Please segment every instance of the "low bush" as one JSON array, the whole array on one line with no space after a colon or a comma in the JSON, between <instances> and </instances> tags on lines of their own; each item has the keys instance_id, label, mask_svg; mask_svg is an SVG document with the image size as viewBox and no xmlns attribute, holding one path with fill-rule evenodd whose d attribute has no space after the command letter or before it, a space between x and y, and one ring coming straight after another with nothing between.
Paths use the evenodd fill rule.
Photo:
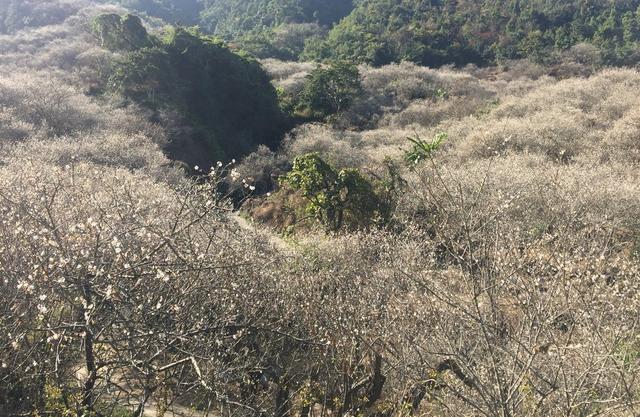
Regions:
<instances>
[{"instance_id":1,"label":"low bush","mask_svg":"<svg viewBox=\"0 0 640 417\"><path fill-rule=\"evenodd\" d=\"M296 111L308 118L325 118L339 113L347 109L361 92L362 87L360 74L356 66L345 63L335 63L325 68L319 66L308 75L299 96L295 98L297 103Z\"/></svg>"},{"instance_id":2,"label":"low bush","mask_svg":"<svg viewBox=\"0 0 640 417\"><path fill-rule=\"evenodd\" d=\"M383 201L376 195L373 185L361 175L357 169L345 169L337 171L323 160L317 154L313 153L294 158L292 170L281 180L283 184L300 191L307 202L306 211L315 218L330 231L337 231L343 228L356 229L383 222L388 214Z\"/></svg>"}]
</instances>

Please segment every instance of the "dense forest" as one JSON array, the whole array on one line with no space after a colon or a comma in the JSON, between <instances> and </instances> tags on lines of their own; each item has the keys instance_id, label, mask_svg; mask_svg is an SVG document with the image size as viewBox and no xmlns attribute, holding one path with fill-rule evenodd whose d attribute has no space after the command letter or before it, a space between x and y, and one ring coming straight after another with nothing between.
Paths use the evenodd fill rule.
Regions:
<instances>
[{"instance_id":1,"label":"dense forest","mask_svg":"<svg viewBox=\"0 0 640 417\"><path fill-rule=\"evenodd\" d=\"M261 0L246 1L210 0L179 2L179 6L167 0L126 1L122 3L149 14L187 25L199 24L205 31L231 41L261 58L329 60L344 59L376 65L405 61L431 66L474 63L480 65L492 64L507 59L530 58L539 62L551 63L559 53L579 43L588 42L603 50L605 62L617 65L636 64L639 58L637 52L640 35L639 1L630 0L572 0L557 2L538 0L494 0L472 1L446 0L361 0L357 1Z\"/></svg>"},{"instance_id":2,"label":"dense forest","mask_svg":"<svg viewBox=\"0 0 640 417\"><path fill-rule=\"evenodd\" d=\"M637 1L419 0L0 0L0 417L476 417L630 417L640 415L640 71L637 66L640 19Z\"/></svg>"},{"instance_id":3,"label":"dense forest","mask_svg":"<svg viewBox=\"0 0 640 417\"><path fill-rule=\"evenodd\" d=\"M171 23L189 26L198 25L204 31L228 41L233 41L237 45L259 57L277 57L291 60L296 59L303 53L306 38L324 37L332 26L353 10L353 3L349 0L187 0L179 2L167 0L118 0L119 4L148 16L160 18Z\"/></svg>"},{"instance_id":4,"label":"dense forest","mask_svg":"<svg viewBox=\"0 0 640 417\"><path fill-rule=\"evenodd\" d=\"M576 0L559 2L510 0L463 1L451 0L433 1L411 0L396 1L388 0L365 0L359 2L352 13L331 31L325 40L312 42L307 46L306 57L328 59L350 59L378 65L405 60L425 65L436 66L450 63L461 64L471 63L482 64L493 63L502 59L529 58L540 62L553 57L553 52L564 50L580 42L590 42L606 51L606 62L620 64L637 62L637 50L640 22L638 14L639 1L624 1Z\"/></svg>"}]
</instances>

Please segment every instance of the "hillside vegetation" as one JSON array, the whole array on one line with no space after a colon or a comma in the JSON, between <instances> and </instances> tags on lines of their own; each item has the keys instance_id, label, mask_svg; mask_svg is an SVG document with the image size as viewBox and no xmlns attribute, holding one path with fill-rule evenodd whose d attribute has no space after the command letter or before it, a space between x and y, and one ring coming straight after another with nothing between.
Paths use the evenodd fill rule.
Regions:
<instances>
[{"instance_id":1,"label":"hillside vegetation","mask_svg":"<svg viewBox=\"0 0 640 417\"><path fill-rule=\"evenodd\" d=\"M379 66L393 62L408 61L428 66L476 64L486 65L509 59L529 58L538 62L553 63L559 53L577 44L587 42L602 50L605 63L620 65L637 63L640 32L639 2L634 0L575 0L556 2L533 0L432 1L416 0L365 0L353 1L277 0L254 0L250 1L208 0L175 3L165 0L129 1L119 2L140 11L187 25L200 25L204 30L227 40L261 58L272 57L289 60L338 60L342 59Z\"/></svg>"},{"instance_id":2,"label":"hillside vegetation","mask_svg":"<svg viewBox=\"0 0 640 417\"><path fill-rule=\"evenodd\" d=\"M102 0L103 3L115 3L120 5L129 10L144 14L149 17L153 17L161 19L166 22L170 23L190 26L198 23L202 7L202 0L182 0L178 1L170 0L116 0L112 1L106 0Z\"/></svg>"},{"instance_id":3,"label":"hillside vegetation","mask_svg":"<svg viewBox=\"0 0 640 417\"><path fill-rule=\"evenodd\" d=\"M258 144L273 144L278 142L282 133L285 121L278 104L276 93L265 73L257 62L233 53L218 40L200 35L197 31L178 28L167 28L161 38L149 36L139 20L132 16L121 17L114 14L103 14L95 18L93 31L98 36L102 46L112 51L126 53L115 63L104 87L106 93L115 93L154 110L168 108L176 111L187 120L193 130L190 135L192 143L174 142L168 150L175 158L193 163L206 164L206 159L193 160L199 154L210 160L230 159L247 153Z\"/></svg>"},{"instance_id":4,"label":"hillside vegetation","mask_svg":"<svg viewBox=\"0 0 640 417\"><path fill-rule=\"evenodd\" d=\"M189 26L198 25L204 31L227 41L233 41L234 45L248 51L261 58L276 57L283 59L296 59L303 52L306 38L323 37L335 23L351 12L353 5L351 0L187 0L178 2L169 0L100 0L106 3L116 3L152 18L159 18L174 24Z\"/></svg>"},{"instance_id":5,"label":"hillside vegetation","mask_svg":"<svg viewBox=\"0 0 640 417\"><path fill-rule=\"evenodd\" d=\"M222 0L204 0L202 21L212 32L225 36L237 37L257 29L272 28L282 24L301 23L316 23L323 26L331 26L349 13L353 7L351 0L251 0L247 1L237 0L226 1Z\"/></svg>"},{"instance_id":6,"label":"hillside vegetation","mask_svg":"<svg viewBox=\"0 0 640 417\"><path fill-rule=\"evenodd\" d=\"M474 63L479 64L494 63L500 59L531 58L538 61L549 60L555 51L561 51L581 42L591 42L606 52L605 61L615 64L637 62L637 46L639 38L638 1L624 1L575 0L558 2L510 0L459 1L385 0L365 0L359 2L351 14L331 30L325 41L311 41L304 56L325 59L345 58L377 65L406 60L429 66L436 66L452 63L459 64Z\"/></svg>"},{"instance_id":7,"label":"hillside vegetation","mask_svg":"<svg viewBox=\"0 0 640 417\"><path fill-rule=\"evenodd\" d=\"M640 132L639 69L610 64L633 62L635 43L625 34L635 15L635 2L430 2L357 0L347 18L323 17L316 2L234 2L122 1L115 5L87 0L0 1L0 314L0 417L132 417L155 416L311 417L315 416L570 417L640 415ZM191 19L224 4L234 6L222 28L240 24L228 38L259 40L305 27L316 31L301 47L327 62L291 61L302 49L274 53L259 61L194 27L168 25L160 19ZM563 45L544 41L541 49L521 50L525 38L551 39L568 26L586 30ZM435 62L453 62L458 65L426 67ZM613 30L600 31L609 17ZM148 10L139 16L126 7Z\"/></svg>"}]
</instances>

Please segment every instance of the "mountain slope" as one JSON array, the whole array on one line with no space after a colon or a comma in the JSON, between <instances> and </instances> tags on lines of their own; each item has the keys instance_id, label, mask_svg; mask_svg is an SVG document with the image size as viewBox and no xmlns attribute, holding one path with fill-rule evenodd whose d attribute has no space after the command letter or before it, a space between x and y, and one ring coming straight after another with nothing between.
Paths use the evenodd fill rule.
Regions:
<instances>
[{"instance_id":1,"label":"mountain slope","mask_svg":"<svg viewBox=\"0 0 640 417\"><path fill-rule=\"evenodd\" d=\"M212 33L226 37L237 37L256 29L275 27L281 24L294 23L317 23L322 26L331 26L352 11L353 6L351 0L203 0L204 9L202 15L202 24Z\"/></svg>"},{"instance_id":2,"label":"mountain slope","mask_svg":"<svg viewBox=\"0 0 640 417\"><path fill-rule=\"evenodd\" d=\"M541 0L324 0L116 0L122 5L176 23L201 26L205 31L225 39L261 58L329 60L343 59L377 65L405 60L429 66L471 63L485 65L508 59L528 58L540 62L553 60L557 53L581 43L590 43L601 49L606 63L617 65L638 63L640 34L639 0L567 0L560 2Z\"/></svg>"},{"instance_id":3,"label":"mountain slope","mask_svg":"<svg viewBox=\"0 0 640 417\"><path fill-rule=\"evenodd\" d=\"M149 35L137 17L107 14L98 16L94 21L94 30L102 42L102 46L121 53L122 57L116 63L103 87L106 93L116 94L156 111L176 111L189 126L189 134L179 134L169 146L169 152L173 158L202 166L206 166L217 160L230 159L248 153L260 144L276 145L284 131L284 118L280 111L276 92L266 73L255 60L234 53L218 40L202 35L195 30L180 28L168 28L161 36Z\"/></svg>"},{"instance_id":4,"label":"mountain slope","mask_svg":"<svg viewBox=\"0 0 640 417\"><path fill-rule=\"evenodd\" d=\"M479 1L457 0L361 0L350 15L332 29L325 41L308 44L306 56L316 59L346 59L380 65L395 61L407 60L432 66L450 63L462 64L471 63L483 64L506 58L530 58L542 62L556 51L562 50L581 42L590 42L604 50L606 61L616 64L636 62L640 34L639 1L635 0L572 0L557 2L538 0L487 0Z\"/></svg>"}]
</instances>

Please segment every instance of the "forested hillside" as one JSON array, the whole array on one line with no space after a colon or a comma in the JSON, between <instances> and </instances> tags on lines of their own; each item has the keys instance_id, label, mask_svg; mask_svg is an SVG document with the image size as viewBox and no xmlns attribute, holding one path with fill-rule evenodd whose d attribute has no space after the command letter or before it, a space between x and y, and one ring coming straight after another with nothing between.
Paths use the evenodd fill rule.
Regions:
<instances>
[{"instance_id":1,"label":"forested hillside","mask_svg":"<svg viewBox=\"0 0 640 417\"><path fill-rule=\"evenodd\" d=\"M318 59L349 59L378 65L405 60L431 66L437 66L449 63L464 64L468 63L489 64L501 59L526 58L542 61L552 58L554 53L581 42L590 42L604 50L607 62L618 64L637 62L640 20L638 13L639 2L631 0L574 0L553 2L538 0L494 0L472 1L443 0L439 1L407 0L362 0L348 17L333 29L324 42L313 42L307 47L306 56Z\"/></svg>"},{"instance_id":2,"label":"forested hillside","mask_svg":"<svg viewBox=\"0 0 640 417\"><path fill-rule=\"evenodd\" d=\"M0 417L640 417L640 71L637 66L637 1L479 1L357 0L353 2L297 0L0 0Z\"/></svg>"},{"instance_id":3,"label":"forested hillside","mask_svg":"<svg viewBox=\"0 0 640 417\"><path fill-rule=\"evenodd\" d=\"M100 0L106 3L116 3L150 17L161 18L170 23L189 26L199 25L203 31L229 41L234 41L236 45L262 58L277 56L284 59L297 59L304 49L305 39L325 36L329 28L353 10L352 0L180 0Z\"/></svg>"},{"instance_id":4,"label":"forested hillside","mask_svg":"<svg viewBox=\"0 0 640 417\"><path fill-rule=\"evenodd\" d=\"M98 0L104 3L114 3L122 6L129 10L151 17L159 18L168 23L190 26L198 24L200 15L202 8L201 0Z\"/></svg>"},{"instance_id":5,"label":"forested hillside","mask_svg":"<svg viewBox=\"0 0 640 417\"><path fill-rule=\"evenodd\" d=\"M272 28L282 24L295 23L316 23L323 26L330 26L345 16L352 10L353 6L350 0L203 0L204 11L202 21L211 32L227 37L237 37L257 29Z\"/></svg>"},{"instance_id":6,"label":"forested hillside","mask_svg":"<svg viewBox=\"0 0 640 417\"><path fill-rule=\"evenodd\" d=\"M539 62L551 63L559 53L577 44L587 42L603 50L605 62L617 65L634 64L639 60L640 20L638 12L639 2L634 0L570 0L559 2L536 0L493 0L471 1L445 0L361 0L357 1L277 0L192 0L185 2L172 2L168 0L120 0L120 3L155 16L190 25L198 24L206 31L230 41L261 58L331 60L342 59L379 65L406 60L428 66L475 64L486 65L509 59L529 58Z\"/></svg>"}]
</instances>

